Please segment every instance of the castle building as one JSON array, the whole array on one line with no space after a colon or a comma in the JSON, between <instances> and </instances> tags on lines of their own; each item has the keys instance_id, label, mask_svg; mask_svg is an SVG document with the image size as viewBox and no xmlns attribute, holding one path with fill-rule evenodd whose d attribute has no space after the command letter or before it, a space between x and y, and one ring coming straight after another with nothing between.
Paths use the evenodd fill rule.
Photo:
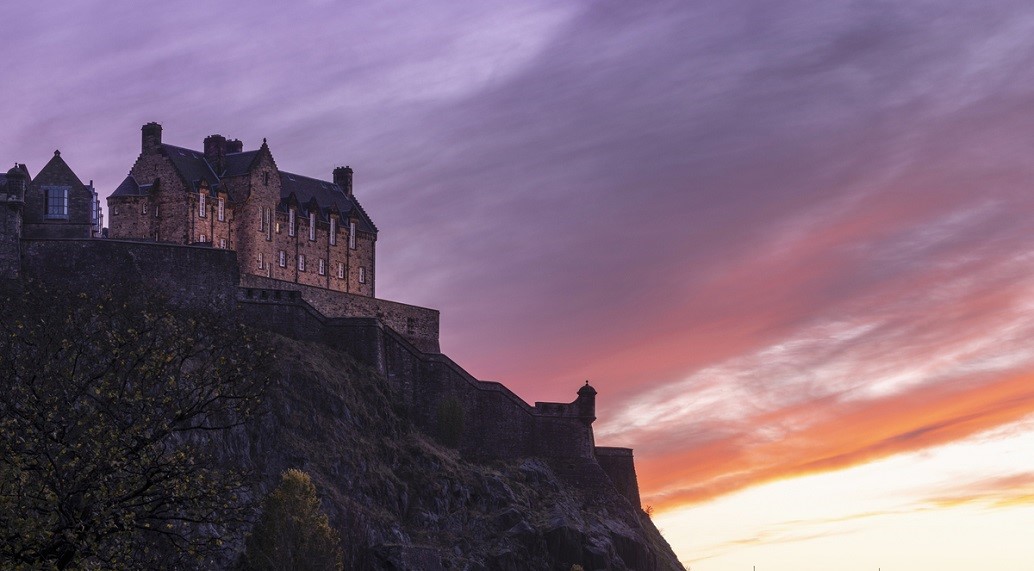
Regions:
<instances>
[{"instance_id":1,"label":"castle building","mask_svg":"<svg viewBox=\"0 0 1034 571\"><path fill-rule=\"evenodd\" d=\"M201 152L162 143L162 126L154 122L143 125L141 152L127 177L108 199L110 238L208 246L236 251L241 273L375 298L375 244L378 230L353 194L353 170L347 166L334 168L331 182L280 171L265 140L258 150L244 151L242 142L215 134L205 138Z\"/></svg>"}]
</instances>

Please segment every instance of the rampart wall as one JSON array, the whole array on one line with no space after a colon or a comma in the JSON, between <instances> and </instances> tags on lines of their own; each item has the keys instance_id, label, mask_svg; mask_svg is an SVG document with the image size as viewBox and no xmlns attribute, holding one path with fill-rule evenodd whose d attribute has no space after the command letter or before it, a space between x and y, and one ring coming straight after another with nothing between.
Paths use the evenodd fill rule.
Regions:
<instances>
[{"instance_id":1,"label":"rampart wall","mask_svg":"<svg viewBox=\"0 0 1034 571\"><path fill-rule=\"evenodd\" d=\"M530 405L500 383L477 380L445 355L426 351L390 326L387 312L378 317L327 317L305 297L305 286L268 279L273 288L260 288L256 279L245 279L249 286L241 286L236 252L207 247L113 240L21 240L21 268L24 276L49 281L72 282L86 288L115 283L159 293L178 306L236 313L245 323L292 337L346 350L360 361L374 367L399 389L402 408L418 427L473 458L488 459L536 456L549 459L558 473L586 487L614 486L638 508L639 498L631 450L595 447L591 426L594 416L595 391L585 386L573 402ZM398 310L396 319L409 311L437 324L437 311L356 296L352 297L380 304L367 306Z\"/></svg>"},{"instance_id":2,"label":"rampart wall","mask_svg":"<svg viewBox=\"0 0 1034 571\"><path fill-rule=\"evenodd\" d=\"M185 307L230 311L234 306L239 276L235 252L207 247L115 240L86 240L22 239L21 244L22 269L26 277L80 284L123 284L143 287L167 297L170 302Z\"/></svg>"},{"instance_id":3,"label":"rampart wall","mask_svg":"<svg viewBox=\"0 0 1034 571\"><path fill-rule=\"evenodd\" d=\"M241 286L255 289L278 290L295 290L301 293L302 298L322 314L329 317L376 317L423 352L430 353L439 353L439 312L436 310L313 286L279 280L248 274L241 274Z\"/></svg>"}]
</instances>

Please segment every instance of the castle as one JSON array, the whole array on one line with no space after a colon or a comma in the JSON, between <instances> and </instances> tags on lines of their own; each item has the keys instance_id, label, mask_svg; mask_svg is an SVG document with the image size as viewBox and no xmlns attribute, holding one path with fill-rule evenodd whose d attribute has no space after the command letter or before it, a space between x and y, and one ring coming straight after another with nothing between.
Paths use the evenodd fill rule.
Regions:
<instances>
[{"instance_id":1,"label":"castle","mask_svg":"<svg viewBox=\"0 0 1034 571\"><path fill-rule=\"evenodd\" d=\"M30 278L61 283L72 281L84 288L117 280L163 296L179 306L234 313L246 324L342 349L375 369L398 388L407 414L420 429L443 438L467 456L486 459L537 456L549 460L558 474L589 490L616 490L638 509L640 500L631 449L595 446L593 431L596 391L586 381L571 403L538 402L530 406L502 384L477 380L439 350L438 311L374 297L374 267L377 229L353 193L351 168L334 168L332 181L323 181L279 170L265 140L257 151L243 151L243 143L215 135L206 138L201 152L162 143L162 126L151 122L142 127L142 149L128 176L108 198L109 226L106 239L100 229L103 219L94 186L83 184L57 152L34 179L21 163L0 178L0 281Z\"/></svg>"}]
</instances>

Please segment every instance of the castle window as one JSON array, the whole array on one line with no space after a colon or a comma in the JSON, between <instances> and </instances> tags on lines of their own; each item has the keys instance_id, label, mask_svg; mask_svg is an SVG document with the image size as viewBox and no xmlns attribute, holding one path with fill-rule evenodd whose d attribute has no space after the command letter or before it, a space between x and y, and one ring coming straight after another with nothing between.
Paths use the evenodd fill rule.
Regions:
<instances>
[{"instance_id":1,"label":"castle window","mask_svg":"<svg viewBox=\"0 0 1034 571\"><path fill-rule=\"evenodd\" d=\"M161 241L160 240L160 234L158 230L156 230L154 234L154 240L157 242Z\"/></svg>"},{"instance_id":2,"label":"castle window","mask_svg":"<svg viewBox=\"0 0 1034 571\"><path fill-rule=\"evenodd\" d=\"M147 203L145 202L141 202L141 213L142 215L146 215L147 213Z\"/></svg>"},{"instance_id":3,"label":"castle window","mask_svg":"<svg viewBox=\"0 0 1034 571\"><path fill-rule=\"evenodd\" d=\"M264 255L263 251L259 253L258 264L258 269L261 270L265 268Z\"/></svg>"},{"instance_id":4,"label":"castle window","mask_svg":"<svg viewBox=\"0 0 1034 571\"><path fill-rule=\"evenodd\" d=\"M226 249L226 239L222 238L220 238L219 243L219 247L222 249Z\"/></svg>"},{"instance_id":5,"label":"castle window","mask_svg":"<svg viewBox=\"0 0 1034 571\"><path fill-rule=\"evenodd\" d=\"M45 198L46 202L45 213L45 219L68 219L68 187L45 187Z\"/></svg>"},{"instance_id":6,"label":"castle window","mask_svg":"<svg viewBox=\"0 0 1034 571\"><path fill-rule=\"evenodd\" d=\"M285 251L281 250L278 253L278 263L280 267L286 267L286 255Z\"/></svg>"},{"instance_id":7,"label":"castle window","mask_svg":"<svg viewBox=\"0 0 1034 571\"><path fill-rule=\"evenodd\" d=\"M295 235L296 227L295 229L296 223L296 217L294 208L289 210L288 231L288 235L293 237Z\"/></svg>"},{"instance_id":8,"label":"castle window","mask_svg":"<svg viewBox=\"0 0 1034 571\"><path fill-rule=\"evenodd\" d=\"M365 267L359 267L359 283L361 284L365 284L366 282L366 272Z\"/></svg>"},{"instance_id":9,"label":"castle window","mask_svg":"<svg viewBox=\"0 0 1034 571\"><path fill-rule=\"evenodd\" d=\"M310 211L309 216L309 241L316 241L316 214Z\"/></svg>"},{"instance_id":10,"label":"castle window","mask_svg":"<svg viewBox=\"0 0 1034 571\"><path fill-rule=\"evenodd\" d=\"M263 175L263 184L268 187L269 181L269 172L264 170Z\"/></svg>"},{"instance_id":11,"label":"castle window","mask_svg":"<svg viewBox=\"0 0 1034 571\"><path fill-rule=\"evenodd\" d=\"M349 249L356 249L356 226L355 222L350 222L349 229Z\"/></svg>"},{"instance_id":12,"label":"castle window","mask_svg":"<svg viewBox=\"0 0 1034 571\"><path fill-rule=\"evenodd\" d=\"M159 218L159 205L156 204L154 208L154 214L155 218Z\"/></svg>"},{"instance_id":13,"label":"castle window","mask_svg":"<svg viewBox=\"0 0 1034 571\"><path fill-rule=\"evenodd\" d=\"M203 191L199 194L198 211L198 216L204 218L206 215L206 197Z\"/></svg>"},{"instance_id":14,"label":"castle window","mask_svg":"<svg viewBox=\"0 0 1034 571\"><path fill-rule=\"evenodd\" d=\"M225 202L223 198L219 198L217 204L217 211L218 215L217 216L219 221L225 221Z\"/></svg>"},{"instance_id":15,"label":"castle window","mask_svg":"<svg viewBox=\"0 0 1034 571\"><path fill-rule=\"evenodd\" d=\"M200 234L199 237L198 242L203 243L207 241L206 239L206 235L204 234Z\"/></svg>"},{"instance_id":16,"label":"castle window","mask_svg":"<svg viewBox=\"0 0 1034 571\"><path fill-rule=\"evenodd\" d=\"M260 224L259 231L265 231L267 224L268 226L267 215L267 208L263 207L260 216Z\"/></svg>"},{"instance_id":17,"label":"castle window","mask_svg":"<svg viewBox=\"0 0 1034 571\"><path fill-rule=\"evenodd\" d=\"M281 232L281 226L280 222L276 222L275 227L275 232L278 234L282 233Z\"/></svg>"},{"instance_id":18,"label":"castle window","mask_svg":"<svg viewBox=\"0 0 1034 571\"><path fill-rule=\"evenodd\" d=\"M305 259L305 255L303 254L299 254L298 257L298 270L302 272L306 271Z\"/></svg>"},{"instance_id":19,"label":"castle window","mask_svg":"<svg viewBox=\"0 0 1034 571\"><path fill-rule=\"evenodd\" d=\"M340 262L338 264L337 272L337 276L340 280L345 278L345 268L344 263Z\"/></svg>"},{"instance_id":20,"label":"castle window","mask_svg":"<svg viewBox=\"0 0 1034 571\"><path fill-rule=\"evenodd\" d=\"M330 245L336 245L337 239L336 241L337 222L336 218L332 217L330 219L330 224L329 241Z\"/></svg>"},{"instance_id":21,"label":"castle window","mask_svg":"<svg viewBox=\"0 0 1034 571\"><path fill-rule=\"evenodd\" d=\"M320 258L318 262L318 271L319 275L325 275L326 273L326 269L325 260L321 258Z\"/></svg>"}]
</instances>

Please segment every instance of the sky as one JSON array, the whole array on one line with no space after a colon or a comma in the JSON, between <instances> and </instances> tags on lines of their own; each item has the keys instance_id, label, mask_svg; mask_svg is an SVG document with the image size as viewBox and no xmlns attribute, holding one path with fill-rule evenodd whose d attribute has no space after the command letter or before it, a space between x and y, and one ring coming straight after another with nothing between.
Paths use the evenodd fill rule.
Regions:
<instances>
[{"instance_id":1,"label":"sky","mask_svg":"<svg viewBox=\"0 0 1034 571\"><path fill-rule=\"evenodd\" d=\"M355 168L355 192L378 226L378 296L442 310L442 350L479 378L502 381L528 401L570 401L585 378L598 389L597 444L634 447L643 500L683 563L695 571L774 570L1030 570L1034 562L1034 355L1034 128L1034 9L1027 1L607 1L275 2L11 1L3 2L0 158L38 172L55 150L104 196L114 190L139 154L141 124L159 121L165 142L198 149L210 133L241 139L247 151L267 139L280 169L324 179L342 163Z\"/></svg>"}]
</instances>

